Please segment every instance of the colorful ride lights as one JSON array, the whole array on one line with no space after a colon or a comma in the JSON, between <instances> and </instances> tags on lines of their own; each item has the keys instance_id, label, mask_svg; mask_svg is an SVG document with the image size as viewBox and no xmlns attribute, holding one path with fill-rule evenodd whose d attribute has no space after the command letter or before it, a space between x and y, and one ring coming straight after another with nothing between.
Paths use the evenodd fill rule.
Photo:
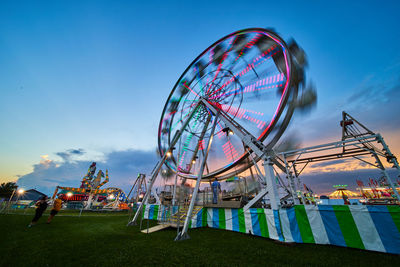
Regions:
<instances>
[{"instance_id":1,"label":"colorful ride lights","mask_svg":"<svg viewBox=\"0 0 400 267\"><path fill-rule=\"evenodd\" d=\"M69 192L65 195L69 198L74 194L71 192Z\"/></svg>"}]
</instances>

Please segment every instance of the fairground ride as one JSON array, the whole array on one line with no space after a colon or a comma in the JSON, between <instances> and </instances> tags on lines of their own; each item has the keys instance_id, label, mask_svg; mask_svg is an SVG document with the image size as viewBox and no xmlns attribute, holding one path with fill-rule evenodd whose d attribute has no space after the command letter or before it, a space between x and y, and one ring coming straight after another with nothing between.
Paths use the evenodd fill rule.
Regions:
<instances>
[{"instance_id":1,"label":"fairground ride","mask_svg":"<svg viewBox=\"0 0 400 267\"><path fill-rule=\"evenodd\" d=\"M90 166L86 175L82 179L80 187L67 187L57 186L52 197L52 201L57 196L67 202L78 202L85 210L96 209L105 209L114 210L129 209L125 202L126 196L123 190L119 188L112 187L101 189L102 186L109 182L108 170L106 170L105 180L101 181L105 174L100 169L95 177L96 164L94 161Z\"/></svg>"},{"instance_id":2,"label":"fairground ride","mask_svg":"<svg viewBox=\"0 0 400 267\"><path fill-rule=\"evenodd\" d=\"M293 39L287 43L272 30L257 28L252 28L235 32L224 37L214 43L203 52L190 64L177 81L168 98L162 113L158 133L158 147L161 158L152 172L148 187L142 203L130 224L135 224L163 165L170 169L182 178L195 180L195 185L183 228L175 240L188 239L187 230L201 181L223 180L239 174L254 165L258 173L262 178L262 188L258 193L243 209L248 209L267 195L272 209L278 210L280 203L273 166L286 173L285 163L272 150L284 132L296 108L300 109L312 104L316 97L315 90L305 86L305 70L307 63L305 53ZM290 176L285 187L297 201L294 180ZM262 161L265 175L258 168L257 161Z\"/></svg>"}]
</instances>

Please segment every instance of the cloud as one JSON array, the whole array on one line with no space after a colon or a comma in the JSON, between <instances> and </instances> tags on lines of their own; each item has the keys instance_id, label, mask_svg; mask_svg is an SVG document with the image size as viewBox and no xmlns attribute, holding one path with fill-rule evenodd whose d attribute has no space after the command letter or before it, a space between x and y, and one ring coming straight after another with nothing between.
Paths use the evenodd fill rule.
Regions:
<instances>
[{"instance_id":1,"label":"cloud","mask_svg":"<svg viewBox=\"0 0 400 267\"><path fill-rule=\"evenodd\" d=\"M297 113L295 113L288 130L296 133L303 141L307 145L316 144L330 140L340 140L341 136L341 130L339 123L342 118L341 111L346 111L357 120L374 132L400 132L400 116L396 116L400 111L400 105L397 103L400 98L400 78L398 72L394 70L387 73L382 77L375 75L368 76L355 88L351 88L338 99L333 102L325 99L324 105L320 105L312 115L307 116ZM323 93L319 98L324 97Z\"/></svg>"},{"instance_id":2,"label":"cloud","mask_svg":"<svg viewBox=\"0 0 400 267\"><path fill-rule=\"evenodd\" d=\"M353 94L349 96L346 102L346 110L351 114L355 114L357 120L364 124L373 131L378 132L384 130L400 130L400 117L393 114L400 114L400 105L398 105L398 99L400 99L400 76L392 76L391 79L376 83L372 83L368 85L358 88Z\"/></svg>"},{"instance_id":3,"label":"cloud","mask_svg":"<svg viewBox=\"0 0 400 267\"><path fill-rule=\"evenodd\" d=\"M83 155L85 152L84 150L80 148L81 149L71 149L67 151L71 154L79 155Z\"/></svg>"},{"instance_id":4,"label":"cloud","mask_svg":"<svg viewBox=\"0 0 400 267\"><path fill-rule=\"evenodd\" d=\"M59 162L49 159L48 155L42 156L41 161L33 166L33 172L22 176L18 179L17 184L26 189L35 188L40 191L47 194L51 195L57 185L62 186L79 187L83 176L85 175L92 160L71 160L72 155L83 155L85 151L72 149L67 151L54 153L57 155L67 155L66 159L62 157L63 161ZM115 151L104 155L104 162L97 162L97 171L101 169L104 171L108 168L110 180L104 187L119 187L126 191L130 189L130 187L138 173L142 173L149 174L157 162L157 155L152 151L130 150L124 151Z\"/></svg>"},{"instance_id":5,"label":"cloud","mask_svg":"<svg viewBox=\"0 0 400 267\"><path fill-rule=\"evenodd\" d=\"M79 148L80 149L70 149L66 151L62 152L60 152L54 153L57 155L62 158L65 162L72 160L77 157L74 156L81 156L85 154L85 151L83 149Z\"/></svg>"}]
</instances>

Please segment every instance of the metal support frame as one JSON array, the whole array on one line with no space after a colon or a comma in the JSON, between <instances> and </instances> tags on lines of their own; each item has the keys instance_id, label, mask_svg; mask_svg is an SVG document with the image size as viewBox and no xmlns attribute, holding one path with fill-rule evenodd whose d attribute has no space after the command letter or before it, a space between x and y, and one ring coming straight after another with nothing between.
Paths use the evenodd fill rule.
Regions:
<instances>
[{"instance_id":1,"label":"metal support frame","mask_svg":"<svg viewBox=\"0 0 400 267\"><path fill-rule=\"evenodd\" d=\"M301 174L296 171L296 167L300 164L304 164L302 170L310 163L322 161L332 160L346 158L354 158L367 163L380 169L393 191L397 199L400 201L400 197L398 193L379 156L387 158L388 163L393 163L393 168L397 169L400 176L400 168L396 158L390 151L387 145L380 134L373 133L363 126L367 133L357 135L356 137L347 135L340 141L294 150L278 153L277 155L284 158L291 156L297 156L296 160L291 160L287 161L289 170L294 169L294 175L298 177ZM357 157L360 156L364 156L366 155L370 155L374 157L376 161L376 165ZM379 150L372 144L380 142L383 147L383 151ZM341 149L341 152L337 153L337 149ZM343 131L344 135L346 132L344 129ZM334 150L336 152L328 152Z\"/></svg>"},{"instance_id":2,"label":"metal support frame","mask_svg":"<svg viewBox=\"0 0 400 267\"><path fill-rule=\"evenodd\" d=\"M134 218L128 223L128 227L130 225L135 225L138 218L141 213L144 204L147 200L150 195L151 190L155 182L160 171L168 156L168 152L170 152L174 147L180 138L185 128L186 128L190 121L193 117L197 110L200 105L200 100L193 109L186 120L181 127L181 129L177 131L171 142L169 147L166 152L158 162L153 170L152 176L151 177L149 181L149 184L142 202L141 203L138 209L135 214Z\"/></svg>"},{"instance_id":3,"label":"metal support frame","mask_svg":"<svg viewBox=\"0 0 400 267\"><path fill-rule=\"evenodd\" d=\"M273 164L272 162L268 157L263 163L264 168L265 172L265 180L267 187L266 187L270 201L271 207L274 210L278 210L280 206L280 200L277 188L275 175L274 173Z\"/></svg>"},{"instance_id":4,"label":"metal support frame","mask_svg":"<svg viewBox=\"0 0 400 267\"><path fill-rule=\"evenodd\" d=\"M265 171L264 182L266 183L268 190L266 190L271 203L271 207L274 209L278 209L280 205L280 201L277 189L275 176L272 165L274 164L280 169L284 172L286 171L285 167L281 164L275 156L275 153L271 150L267 150L263 143L246 130L239 124L231 119L226 113L216 108L205 99L203 97L201 101L204 105L214 113L220 112L220 118L225 124L231 130L240 138L244 145L248 147L251 150L260 158L264 161L264 167ZM263 190L257 194L256 198L260 199L267 193ZM246 209L250 208L252 206L246 205Z\"/></svg>"},{"instance_id":5,"label":"metal support frame","mask_svg":"<svg viewBox=\"0 0 400 267\"><path fill-rule=\"evenodd\" d=\"M136 198L134 202L137 203L138 200L141 192L142 192L142 186L144 185L146 192L147 190L147 189L145 181L145 174L139 173L132 186L127 196L128 201L129 199L129 198L135 187L136 185ZM132 195L132 200L133 198L133 193Z\"/></svg>"},{"instance_id":6,"label":"metal support frame","mask_svg":"<svg viewBox=\"0 0 400 267\"><path fill-rule=\"evenodd\" d=\"M381 144L383 147L383 151L385 151L385 155L388 162L389 163L393 164L393 166L392 167L396 169L398 173L398 177L400 177L400 167L397 159L391 152L388 146L381 135L379 133L378 136L378 143L382 143Z\"/></svg>"},{"instance_id":7,"label":"metal support frame","mask_svg":"<svg viewBox=\"0 0 400 267\"><path fill-rule=\"evenodd\" d=\"M220 112L218 111L216 115L215 116L212 128L210 133L210 137L208 141L206 153L204 157L203 158L201 166L198 175L195 187L192 196L187 214L184 225L182 230L177 236L175 240L177 241L180 240L185 240L191 237L187 234L189 223L191 219L194 206L197 196L200 185L205 167L209 151L211 146L216 125L217 124Z\"/></svg>"},{"instance_id":8,"label":"metal support frame","mask_svg":"<svg viewBox=\"0 0 400 267\"><path fill-rule=\"evenodd\" d=\"M382 173L386 179L389 183L389 184L393 191L397 199L400 201L400 196L396 189L384 166L379 158L376 153L373 153L374 156L378 165L381 170ZM381 143L383 140L382 138Z\"/></svg>"}]
</instances>

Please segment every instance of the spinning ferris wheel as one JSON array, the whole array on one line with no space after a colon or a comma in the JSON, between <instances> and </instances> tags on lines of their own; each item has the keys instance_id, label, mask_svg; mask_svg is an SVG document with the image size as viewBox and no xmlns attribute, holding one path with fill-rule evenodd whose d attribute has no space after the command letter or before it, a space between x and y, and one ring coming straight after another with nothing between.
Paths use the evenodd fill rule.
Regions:
<instances>
[{"instance_id":1,"label":"spinning ferris wheel","mask_svg":"<svg viewBox=\"0 0 400 267\"><path fill-rule=\"evenodd\" d=\"M279 197L272 165L277 165L282 171L286 171L274 155L273 149L287 127L295 109L305 107L316 99L313 90L305 90L305 69L307 63L304 51L293 40L286 44L272 29L252 28L235 32L220 39L205 50L187 67L174 86L163 109L158 132L158 147L161 158L154 169L149 184L149 189L144 197L143 202L149 197L151 189L161 169L164 165L182 178L197 180L183 230L178 236L178 240L187 238L188 221L191 215L200 183L212 179L224 179L243 172L260 160L264 161L265 176L263 183L266 187L249 203L249 207L268 193L271 203L271 208L276 209L279 204ZM135 222L142 208L141 204L131 223Z\"/></svg>"},{"instance_id":2,"label":"spinning ferris wheel","mask_svg":"<svg viewBox=\"0 0 400 267\"><path fill-rule=\"evenodd\" d=\"M287 127L294 110L293 100L297 98L299 85L303 84L304 76L302 67L306 64L305 57L294 58L293 54L301 51L293 41L289 47L276 33L269 30L257 28L253 28L235 32L224 37L213 44L197 57L186 69L176 83L170 94L163 110L159 126L158 137L158 146L161 156L168 154L166 161L166 166L181 176L187 178L197 178L199 164L205 156L205 143L212 135L213 139L207 158L203 179L218 178L226 178L244 171L254 163L245 159L250 155L246 150L246 146L236 133L220 118L216 119L216 130L211 134L212 124L211 119L215 114L204 104L199 104L202 100L224 113L227 117L264 144L267 149L272 149ZM171 147L171 142L185 123L188 123L179 134L176 144Z\"/></svg>"}]
</instances>

